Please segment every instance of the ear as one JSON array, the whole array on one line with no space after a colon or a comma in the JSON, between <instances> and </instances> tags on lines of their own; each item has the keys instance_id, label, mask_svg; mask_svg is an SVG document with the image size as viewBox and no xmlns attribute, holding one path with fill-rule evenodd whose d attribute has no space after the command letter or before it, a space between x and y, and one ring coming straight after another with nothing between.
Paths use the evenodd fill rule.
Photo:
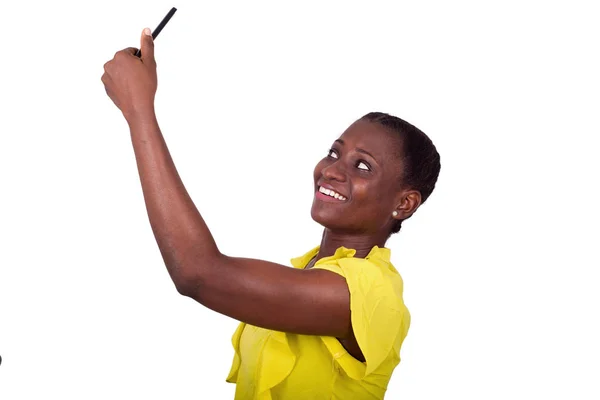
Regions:
<instances>
[{"instance_id":1,"label":"ear","mask_svg":"<svg viewBox=\"0 0 600 400\"><path fill-rule=\"evenodd\" d=\"M400 193L396 208L397 215L392 217L397 220L404 220L410 217L417 209L421 204L422 200L421 193L416 190L407 190Z\"/></svg>"}]
</instances>

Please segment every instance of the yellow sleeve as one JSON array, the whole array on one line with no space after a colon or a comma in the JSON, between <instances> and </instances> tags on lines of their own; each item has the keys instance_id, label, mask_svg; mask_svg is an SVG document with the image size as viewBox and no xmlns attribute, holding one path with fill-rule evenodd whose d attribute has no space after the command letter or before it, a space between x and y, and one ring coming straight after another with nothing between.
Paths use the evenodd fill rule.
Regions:
<instances>
[{"instance_id":1,"label":"yellow sleeve","mask_svg":"<svg viewBox=\"0 0 600 400\"><path fill-rule=\"evenodd\" d=\"M365 259L347 258L336 260L337 264L324 264L313 267L329 270L345 277L350 293L351 322L354 334L366 361L362 363L348 354L338 340L332 337L322 337L325 344L342 369L353 379L360 380L376 371L380 374L386 375L391 373L394 368L400 361L399 356L400 347L410 325L410 317L402 299L402 281L399 275L389 273L385 268Z\"/></svg>"}]
</instances>

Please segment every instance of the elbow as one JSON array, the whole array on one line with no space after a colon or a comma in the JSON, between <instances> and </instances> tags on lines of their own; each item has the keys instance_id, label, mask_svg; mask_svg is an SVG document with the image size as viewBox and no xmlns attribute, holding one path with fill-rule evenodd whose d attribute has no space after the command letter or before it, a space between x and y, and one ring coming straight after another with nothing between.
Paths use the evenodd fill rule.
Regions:
<instances>
[{"instance_id":1,"label":"elbow","mask_svg":"<svg viewBox=\"0 0 600 400\"><path fill-rule=\"evenodd\" d=\"M192 275L185 275L172 279L175 286L180 295L193 298L195 299L201 291L202 281L199 277Z\"/></svg>"},{"instance_id":2,"label":"elbow","mask_svg":"<svg viewBox=\"0 0 600 400\"><path fill-rule=\"evenodd\" d=\"M214 282L214 266L220 263L222 259L215 257L201 259L195 258L193 263L178 263L177 267L169 270L172 271L171 276L177 290L181 295L192 298L202 303L203 294L206 288L207 282Z\"/></svg>"},{"instance_id":3,"label":"elbow","mask_svg":"<svg viewBox=\"0 0 600 400\"><path fill-rule=\"evenodd\" d=\"M173 277L173 281L178 292L180 294L184 296L196 299L201 291L203 278L199 274L195 273L181 273Z\"/></svg>"}]
</instances>

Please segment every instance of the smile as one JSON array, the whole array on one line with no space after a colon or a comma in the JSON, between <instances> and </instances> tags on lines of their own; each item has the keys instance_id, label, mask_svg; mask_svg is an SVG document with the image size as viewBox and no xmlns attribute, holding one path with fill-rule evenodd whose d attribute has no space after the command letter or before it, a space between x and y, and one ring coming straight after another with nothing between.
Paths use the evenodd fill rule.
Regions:
<instances>
[{"instance_id":1,"label":"smile","mask_svg":"<svg viewBox=\"0 0 600 400\"><path fill-rule=\"evenodd\" d=\"M338 200L343 201L347 200L348 199L344 196L338 193L333 190L325 188L319 185L318 192L326 196L328 196L334 198Z\"/></svg>"}]
</instances>

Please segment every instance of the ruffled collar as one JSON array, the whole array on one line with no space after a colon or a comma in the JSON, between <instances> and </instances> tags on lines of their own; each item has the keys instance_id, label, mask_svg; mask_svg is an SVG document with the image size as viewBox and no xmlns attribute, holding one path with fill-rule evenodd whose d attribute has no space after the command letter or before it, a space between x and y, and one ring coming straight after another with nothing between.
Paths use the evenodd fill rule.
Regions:
<instances>
[{"instance_id":1,"label":"ruffled collar","mask_svg":"<svg viewBox=\"0 0 600 400\"><path fill-rule=\"evenodd\" d=\"M317 265L344 258L353 258L356 253L356 249L350 249L343 246L340 246L332 256L324 257L317 261L315 265ZM290 261L294 268L303 269L318 253L320 249L319 245L301 256L293 258ZM377 258L389 264L390 262L391 253L390 249L385 247L381 248L376 245L371 250L365 259Z\"/></svg>"}]
</instances>

